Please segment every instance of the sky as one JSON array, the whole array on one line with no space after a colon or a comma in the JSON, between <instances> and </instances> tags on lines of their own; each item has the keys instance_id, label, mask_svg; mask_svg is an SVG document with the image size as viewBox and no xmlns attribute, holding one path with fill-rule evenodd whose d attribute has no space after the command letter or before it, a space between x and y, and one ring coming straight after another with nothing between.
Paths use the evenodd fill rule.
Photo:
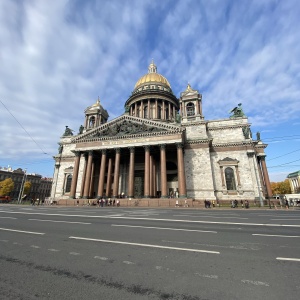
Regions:
<instances>
[{"instance_id":1,"label":"sky","mask_svg":"<svg viewBox=\"0 0 300 300\"><path fill-rule=\"evenodd\" d=\"M178 97L185 90L188 83L202 94L204 120L224 119L230 116L229 111L240 103L251 124L253 136L259 131L263 142L267 144L266 159L271 181L283 181L289 173L300 170L300 42L300 0L142 0L50 0L1 0L0 8L0 166L27 169L27 173L35 173L52 178L54 169L53 156L58 153L58 143L67 125L77 134L80 126L84 121L84 110L99 98L102 106L109 112L109 121L124 113L124 105L139 78L147 73L152 58L157 66L157 71L169 80L174 94Z\"/></svg>"}]
</instances>

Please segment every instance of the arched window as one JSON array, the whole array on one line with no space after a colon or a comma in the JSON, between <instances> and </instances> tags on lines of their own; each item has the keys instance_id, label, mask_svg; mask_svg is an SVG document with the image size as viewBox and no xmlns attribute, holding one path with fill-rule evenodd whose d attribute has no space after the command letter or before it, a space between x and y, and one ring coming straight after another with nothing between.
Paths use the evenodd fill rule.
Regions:
<instances>
[{"instance_id":1,"label":"arched window","mask_svg":"<svg viewBox=\"0 0 300 300\"><path fill-rule=\"evenodd\" d=\"M160 119L161 119L161 106L158 106L157 109L158 110L157 113L157 118Z\"/></svg>"},{"instance_id":2,"label":"arched window","mask_svg":"<svg viewBox=\"0 0 300 300\"><path fill-rule=\"evenodd\" d=\"M95 118L93 115L89 120L89 127L92 127L90 128L94 127L95 122Z\"/></svg>"},{"instance_id":3,"label":"arched window","mask_svg":"<svg viewBox=\"0 0 300 300\"><path fill-rule=\"evenodd\" d=\"M236 190L236 186L234 174L234 170L232 168L228 167L225 170L225 178L226 182L227 190Z\"/></svg>"},{"instance_id":4,"label":"arched window","mask_svg":"<svg viewBox=\"0 0 300 300\"><path fill-rule=\"evenodd\" d=\"M148 118L148 106L145 106L144 109L144 118Z\"/></svg>"},{"instance_id":5,"label":"arched window","mask_svg":"<svg viewBox=\"0 0 300 300\"><path fill-rule=\"evenodd\" d=\"M191 116L195 115L195 107L193 103L189 102L186 107L187 115L187 116Z\"/></svg>"},{"instance_id":6,"label":"arched window","mask_svg":"<svg viewBox=\"0 0 300 300\"><path fill-rule=\"evenodd\" d=\"M71 189L72 177L72 175L68 175L67 177L65 189L65 193L69 193Z\"/></svg>"}]
</instances>

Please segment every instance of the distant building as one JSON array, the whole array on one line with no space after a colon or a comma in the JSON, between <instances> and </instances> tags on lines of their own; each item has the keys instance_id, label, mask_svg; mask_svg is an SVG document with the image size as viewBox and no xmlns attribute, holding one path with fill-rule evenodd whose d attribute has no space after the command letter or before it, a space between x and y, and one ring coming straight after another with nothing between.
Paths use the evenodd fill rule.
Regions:
<instances>
[{"instance_id":1,"label":"distant building","mask_svg":"<svg viewBox=\"0 0 300 300\"><path fill-rule=\"evenodd\" d=\"M59 142L60 148L55 158L55 169L51 197L61 199L114 197L143 198L165 198L172 197L226 201L239 200L262 201L272 196L271 188L265 159L266 155L264 151L267 145L262 142L258 132L256 139L252 139L251 126L240 105L231 110L232 116L217 120L205 120L202 110L202 95L188 84L186 90L181 93L179 99L173 94L170 83L164 76L158 73L156 65L152 62L149 66L148 72L137 81L130 96L124 103L124 114L108 122L108 112L101 105L99 99L85 110L85 120L76 135L67 127ZM224 111L227 115L228 109L224 101Z\"/></svg>"},{"instance_id":2,"label":"distant building","mask_svg":"<svg viewBox=\"0 0 300 300\"><path fill-rule=\"evenodd\" d=\"M38 174L31 173L26 173L20 168L13 170L9 166L8 168L4 167L0 167L0 182L8 178L12 179L14 183L14 189L9 195L12 199L17 200L19 196L20 192L22 188L22 183L27 181L31 182L31 186L29 194L26 197L34 199L40 198L42 200L50 196L52 182L52 178L42 178L42 176Z\"/></svg>"},{"instance_id":3,"label":"distant building","mask_svg":"<svg viewBox=\"0 0 300 300\"><path fill-rule=\"evenodd\" d=\"M300 170L289 174L288 174L287 178L288 178L290 185L292 193L292 194L299 193L300 193Z\"/></svg>"}]
</instances>

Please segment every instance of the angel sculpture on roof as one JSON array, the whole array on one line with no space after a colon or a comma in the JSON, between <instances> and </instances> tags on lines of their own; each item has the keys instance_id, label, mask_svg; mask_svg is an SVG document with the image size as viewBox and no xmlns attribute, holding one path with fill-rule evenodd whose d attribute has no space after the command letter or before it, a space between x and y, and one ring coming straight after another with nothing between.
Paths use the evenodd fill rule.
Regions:
<instances>
[{"instance_id":1,"label":"angel sculpture on roof","mask_svg":"<svg viewBox=\"0 0 300 300\"><path fill-rule=\"evenodd\" d=\"M245 115L241 106L242 106L242 103L239 103L237 107L234 108L229 112L234 114L229 117L231 118L245 117Z\"/></svg>"}]
</instances>

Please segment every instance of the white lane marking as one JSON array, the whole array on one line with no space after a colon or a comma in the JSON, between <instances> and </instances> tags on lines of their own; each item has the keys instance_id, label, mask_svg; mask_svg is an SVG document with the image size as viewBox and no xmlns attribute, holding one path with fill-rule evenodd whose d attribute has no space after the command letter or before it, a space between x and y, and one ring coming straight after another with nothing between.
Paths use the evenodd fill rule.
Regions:
<instances>
[{"instance_id":1,"label":"white lane marking","mask_svg":"<svg viewBox=\"0 0 300 300\"><path fill-rule=\"evenodd\" d=\"M32 248L39 249L41 247L34 245L29 246Z\"/></svg>"},{"instance_id":2,"label":"white lane marking","mask_svg":"<svg viewBox=\"0 0 300 300\"><path fill-rule=\"evenodd\" d=\"M49 248L51 249L47 249L48 251L55 252L59 252L61 250L55 249Z\"/></svg>"},{"instance_id":3,"label":"white lane marking","mask_svg":"<svg viewBox=\"0 0 300 300\"><path fill-rule=\"evenodd\" d=\"M135 264L135 263L128 261L123 261L124 264L126 264L130 265Z\"/></svg>"},{"instance_id":4,"label":"white lane marking","mask_svg":"<svg viewBox=\"0 0 300 300\"><path fill-rule=\"evenodd\" d=\"M27 219L33 221L47 222L62 223L78 224L90 225L91 223L80 222L76 222L62 221L51 220L35 219Z\"/></svg>"},{"instance_id":5,"label":"white lane marking","mask_svg":"<svg viewBox=\"0 0 300 300\"><path fill-rule=\"evenodd\" d=\"M105 257L96 256L93 258L102 260L104 261L107 261L109 259Z\"/></svg>"},{"instance_id":6,"label":"white lane marking","mask_svg":"<svg viewBox=\"0 0 300 300\"><path fill-rule=\"evenodd\" d=\"M279 235L275 235L261 234L251 234L254 236L260 236L273 237L277 237L292 238L300 238L300 236L293 236Z\"/></svg>"},{"instance_id":7,"label":"white lane marking","mask_svg":"<svg viewBox=\"0 0 300 300\"><path fill-rule=\"evenodd\" d=\"M295 261L300 262L300 259L298 258L290 258L280 257L275 258L278 260L289 261Z\"/></svg>"},{"instance_id":8,"label":"white lane marking","mask_svg":"<svg viewBox=\"0 0 300 300\"><path fill-rule=\"evenodd\" d=\"M283 221L287 221L285 220L292 221L300 221L300 218L296 218L298 219L271 219L269 220Z\"/></svg>"},{"instance_id":9,"label":"white lane marking","mask_svg":"<svg viewBox=\"0 0 300 300\"><path fill-rule=\"evenodd\" d=\"M265 286L269 287L269 283L259 281L247 280L241 280L241 282L249 284L252 284L258 286Z\"/></svg>"},{"instance_id":10,"label":"white lane marking","mask_svg":"<svg viewBox=\"0 0 300 300\"><path fill-rule=\"evenodd\" d=\"M164 268L161 266L156 266L155 268L158 270L162 270Z\"/></svg>"},{"instance_id":11,"label":"white lane marking","mask_svg":"<svg viewBox=\"0 0 300 300\"><path fill-rule=\"evenodd\" d=\"M197 252L213 254L220 254L220 252L204 250L194 249L183 248L173 247L163 246L159 245L145 244L136 243L117 241L108 240L98 239L88 238L71 236L68 238L73 239L83 240L100 242L109 243L120 244L137 246L146 247L157 248L164 249L177 250L182 251Z\"/></svg>"},{"instance_id":12,"label":"white lane marking","mask_svg":"<svg viewBox=\"0 0 300 300\"><path fill-rule=\"evenodd\" d=\"M209 218L218 218L233 219L247 219L249 218L235 217L227 217L217 216L201 215L196 216L198 215L196 215L192 216L194 215L190 215L190 217L194 217ZM172 216L177 216L181 217L183 215L174 215Z\"/></svg>"},{"instance_id":13,"label":"white lane marking","mask_svg":"<svg viewBox=\"0 0 300 300\"><path fill-rule=\"evenodd\" d=\"M80 255L80 253L74 252L69 252L70 255Z\"/></svg>"},{"instance_id":14,"label":"white lane marking","mask_svg":"<svg viewBox=\"0 0 300 300\"><path fill-rule=\"evenodd\" d=\"M17 230L5 228L0 228L0 230L9 231L23 233L34 234L39 235L43 235L46 233L33 232L27 231Z\"/></svg>"},{"instance_id":15,"label":"white lane marking","mask_svg":"<svg viewBox=\"0 0 300 300\"><path fill-rule=\"evenodd\" d=\"M124 225L112 224L111 226L119 227L123 227L138 228L154 229L163 230L170 230L179 231L196 232L213 233L218 233L215 231L211 231L195 230L189 230L185 229L171 228L155 227L142 226L128 225Z\"/></svg>"},{"instance_id":16,"label":"white lane marking","mask_svg":"<svg viewBox=\"0 0 300 300\"><path fill-rule=\"evenodd\" d=\"M205 274L197 273L196 271L195 275L200 276L206 278L214 279L218 279L218 275L213 275Z\"/></svg>"},{"instance_id":17,"label":"white lane marking","mask_svg":"<svg viewBox=\"0 0 300 300\"><path fill-rule=\"evenodd\" d=\"M170 222L176 222L195 223L216 224L233 225L254 226L278 227L296 227L296 228L300 227L300 223L299 225L284 224L256 223L246 223L230 222L210 221L190 220L186 220L178 219L180 220L172 219L141 218L137 218L122 216L116 216L112 215L112 216L107 215L103 216L78 215L56 214L33 213L29 212L14 212L0 211L1 212L13 214L19 214L40 215L58 216L73 217L95 218L103 218L108 219L110 218L114 219L139 220L157 221Z\"/></svg>"},{"instance_id":18,"label":"white lane marking","mask_svg":"<svg viewBox=\"0 0 300 300\"><path fill-rule=\"evenodd\" d=\"M7 240L0 240L0 242L4 242L7 243L9 241Z\"/></svg>"},{"instance_id":19,"label":"white lane marking","mask_svg":"<svg viewBox=\"0 0 300 300\"><path fill-rule=\"evenodd\" d=\"M10 217L0 217L0 218L11 219L16 219L18 218Z\"/></svg>"},{"instance_id":20,"label":"white lane marking","mask_svg":"<svg viewBox=\"0 0 300 300\"><path fill-rule=\"evenodd\" d=\"M18 242L15 242L12 244L17 245L24 245Z\"/></svg>"}]
</instances>

